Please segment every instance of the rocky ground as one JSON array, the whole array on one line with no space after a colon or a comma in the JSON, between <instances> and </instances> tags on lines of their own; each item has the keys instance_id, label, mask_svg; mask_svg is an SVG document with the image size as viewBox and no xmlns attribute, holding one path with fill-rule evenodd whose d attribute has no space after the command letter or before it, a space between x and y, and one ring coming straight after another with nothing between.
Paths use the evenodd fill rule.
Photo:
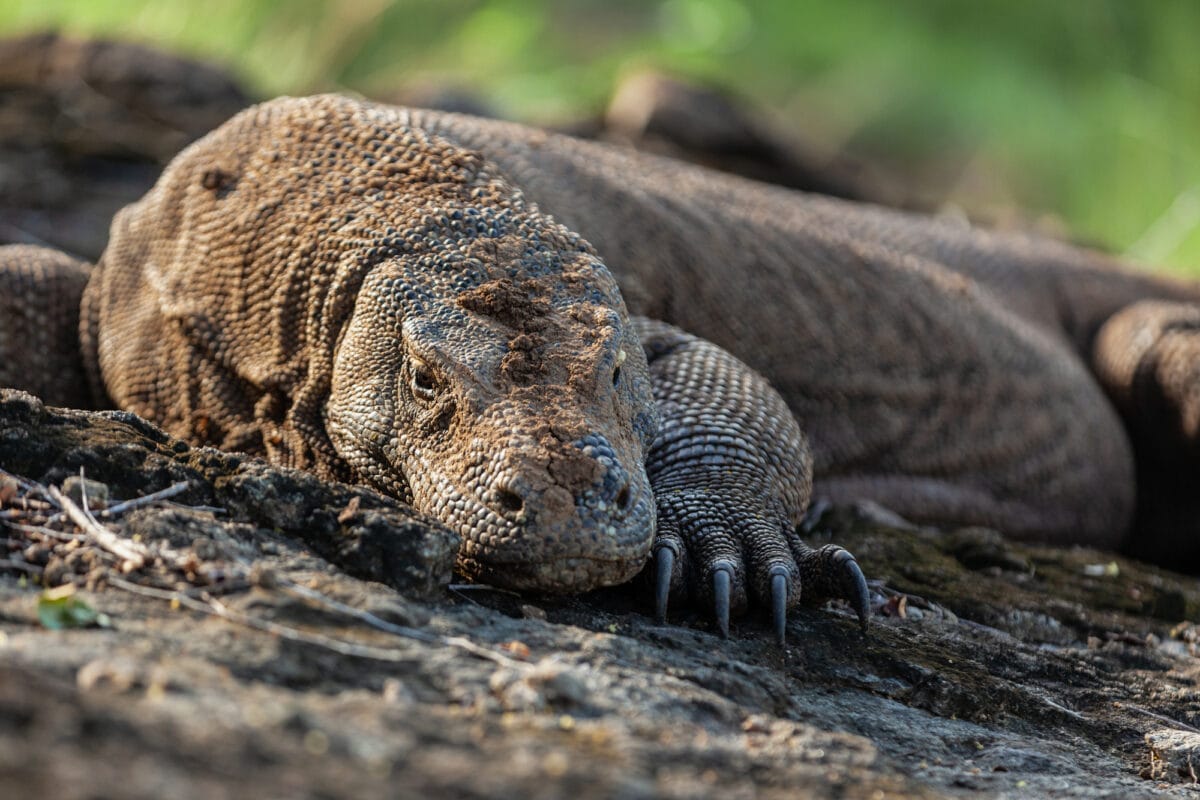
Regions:
<instances>
[{"instance_id":1,"label":"rocky ground","mask_svg":"<svg viewBox=\"0 0 1200 800\"><path fill-rule=\"evenodd\" d=\"M855 552L876 588L876 610L865 638L845 608L802 609L789 622L787 647L777 647L765 622L751 615L722 641L701 611L679 609L667 626L656 625L638 587L562 600L451 585L455 537L387 498L244 458L186 446L129 414L51 410L22 392L0 391L0 466L23 479L0 479L0 714L0 796L109 797L797 797L1133 797L1194 792L1200 763L1195 619L1200 615L1198 582L1091 550L1021 547L979 528L945 533L907 527L877 509L835 509L823 519L824 534ZM95 519L112 541L55 514L82 501L75 477L81 468L111 494ZM163 490L175 495L122 511L117 502ZM104 504L90 483L91 506Z\"/></svg>"}]
</instances>

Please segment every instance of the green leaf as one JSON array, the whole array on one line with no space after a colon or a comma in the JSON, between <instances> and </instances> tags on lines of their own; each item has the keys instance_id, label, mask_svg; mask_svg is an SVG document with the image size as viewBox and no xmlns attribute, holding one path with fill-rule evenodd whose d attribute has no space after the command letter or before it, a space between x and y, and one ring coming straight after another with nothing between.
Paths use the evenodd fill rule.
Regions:
<instances>
[{"instance_id":1,"label":"green leaf","mask_svg":"<svg viewBox=\"0 0 1200 800\"><path fill-rule=\"evenodd\" d=\"M74 594L74 587L61 587L43 592L38 601L38 619L43 627L52 630L56 630L91 627L111 627L111 619L105 614L98 612L84 600Z\"/></svg>"}]
</instances>

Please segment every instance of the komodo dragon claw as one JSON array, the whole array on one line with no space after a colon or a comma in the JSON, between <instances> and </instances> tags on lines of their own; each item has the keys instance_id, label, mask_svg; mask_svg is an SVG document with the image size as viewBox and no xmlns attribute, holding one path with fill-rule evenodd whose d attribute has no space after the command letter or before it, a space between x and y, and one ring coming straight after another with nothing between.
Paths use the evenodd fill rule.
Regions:
<instances>
[{"instance_id":1,"label":"komodo dragon claw","mask_svg":"<svg viewBox=\"0 0 1200 800\"><path fill-rule=\"evenodd\" d=\"M723 565L714 569L712 575L713 584L714 612L716 617L718 628L723 638L728 638L729 630L730 602L730 589L732 578L732 571L731 567Z\"/></svg>"},{"instance_id":2,"label":"komodo dragon claw","mask_svg":"<svg viewBox=\"0 0 1200 800\"><path fill-rule=\"evenodd\" d=\"M786 616L788 593L788 576L784 568L777 567L772 570L771 579L771 601L773 625L777 641L781 646L785 643L786 627Z\"/></svg>"},{"instance_id":3,"label":"komodo dragon claw","mask_svg":"<svg viewBox=\"0 0 1200 800\"><path fill-rule=\"evenodd\" d=\"M798 602L813 605L832 599L843 600L851 606L864 634L869 629L870 597L865 576L853 555L840 546L827 545L815 551L794 537L791 542L800 574L797 588L801 590L798 600L791 590L792 572L787 566L777 565L770 569L769 603L776 642L781 646L786 643L787 610ZM666 624L669 597L673 586L680 584L680 576L676 571L677 558L674 546L660 543L654 550L654 587L656 620L661 624ZM711 569L711 590L714 614L718 630L724 639L728 637L734 582L736 575L733 565L721 561Z\"/></svg>"},{"instance_id":4,"label":"komodo dragon claw","mask_svg":"<svg viewBox=\"0 0 1200 800\"><path fill-rule=\"evenodd\" d=\"M673 548L659 544L654 551L654 558L656 571L654 580L656 621L660 624L665 624L666 620L668 601L671 588L675 561L675 552Z\"/></svg>"},{"instance_id":5,"label":"komodo dragon claw","mask_svg":"<svg viewBox=\"0 0 1200 800\"><path fill-rule=\"evenodd\" d=\"M816 550L807 547L796 538L792 547L797 550L797 562L801 571L801 581L805 590L802 602L822 602L828 599L840 599L848 602L856 614L862 631L866 633L869 623L870 597L866 579L854 556L848 551L837 545L826 545Z\"/></svg>"},{"instance_id":6,"label":"komodo dragon claw","mask_svg":"<svg viewBox=\"0 0 1200 800\"><path fill-rule=\"evenodd\" d=\"M667 325L634 318L652 375L661 426L646 458L646 469L656 499L657 521L653 568L647 571L653 586L657 620L665 622L669 597L685 595L712 608L718 632L727 638L730 616L754 604L770 609L776 641L784 643L788 609L802 602L810 604L829 599L848 600L865 630L869 605L865 577L852 556L840 547L828 546L815 550L802 542L797 529L811 494L812 463L806 440L781 397L757 373L715 345Z\"/></svg>"}]
</instances>

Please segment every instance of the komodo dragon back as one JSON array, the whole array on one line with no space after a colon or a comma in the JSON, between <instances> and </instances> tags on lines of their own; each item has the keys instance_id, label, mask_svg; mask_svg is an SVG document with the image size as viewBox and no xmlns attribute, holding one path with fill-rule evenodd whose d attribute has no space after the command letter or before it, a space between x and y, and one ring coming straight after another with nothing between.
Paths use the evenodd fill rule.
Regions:
<instances>
[{"instance_id":1,"label":"komodo dragon back","mask_svg":"<svg viewBox=\"0 0 1200 800\"><path fill-rule=\"evenodd\" d=\"M520 192L489 171L479 155L407 125L407 111L323 97L278 100L248 110L179 155L150 193L115 217L110 243L84 296L81 339L94 386L119 406L155 420L171 432L197 442L250 452L329 477L367 482L440 518L465 536L460 563L480 577L501 568L505 585L565 590L626 580L645 563L654 527L654 505L642 461L657 424L646 362L614 280L587 243L525 202Z\"/></svg>"}]
</instances>

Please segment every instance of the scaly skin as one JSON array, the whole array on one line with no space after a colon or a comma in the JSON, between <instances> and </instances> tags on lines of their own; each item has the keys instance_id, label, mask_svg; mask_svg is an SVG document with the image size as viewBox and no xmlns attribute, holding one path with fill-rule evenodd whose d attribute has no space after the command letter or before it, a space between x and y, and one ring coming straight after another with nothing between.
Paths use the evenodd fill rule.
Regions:
<instances>
[{"instance_id":1,"label":"scaly skin","mask_svg":"<svg viewBox=\"0 0 1200 800\"><path fill-rule=\"evenodd\" d=\"M810 462L777 458L775 447L785 441L796 454L808 452L796 421L763 379L713 345L695 342L650 370L635 326L614 280L590 244L539 211L481 157L408 123L408 112L328 97L267 103L240 115L175 158L151 193L116 216L109 244L82 299L81 343L96 393L195 442L263 454L278 463L371 485L410 502L462 534L459 569L473 578L516 589L571 593L628 580L645 566L654 539L656 500L680 557L663 581L712 597L722 632L750 597L773 608L780 638L786 610L827 584L867 615L865 580L849 554L824 562L795 539L794 526L809 503ZM711 447L679 457L669 436L654 450L661 408L672 432L743 443L740 461L763 472L754 494L710 471ZM677 391L704 375L725 398ZM655 340L684 334L658 326ZM824 584L814 565L836 576Z\"/></svg>"},{"instance_id":2,"label":"scaly skin","mask_svg":"<svg viewBox=\"0 0 1200 800\"><path fill-rule=\"evenodd\" d=\"M3 285L0 291L0 386L16 386L68 406L86 406L91 403L78 346L79 300L91 272L89 265L57 251L26 245L0 246L0 281Z\"/></svg>"},{"instance_id":3,"label":"scaly skin","mask_svg":"<svg viewBox=\"0 0 1200 800\"><path fill-rule=\"evenodd\" d=\"M377 486L437 515L465 535L461 567L475 577L524 588L572 591L627 578L646 561L655 499L659 517L656 570L660 611L671 590L714 602L718 620L749 602L770 606L781 631L783 610L801 600L840 595L865 612L862 574L843 550L808 550L793 527L815 491L835 499L873 499L911 517L946 524L984 524L1027 538L1115 547L1133 514L1134 458L1118 414L1088 369L1102 357L1159 358L1095 334L1139 299L1169 299L1189 310L1200 295L1197 289L1124 271L1097 255L1030 238L986 233L939 221L766 187L664 160L498 122L320 98L269 102L240 116L179 156L147 198L123 211L84 301L83 352L96 383L116 402L194 440L265 453L275 461ZM1197 338L1186 336L1168 362L1186 362ZM1193 385L1174 369L1167 382L1180 397ZM672 322L709 343L626 313Z\"/></svg>"}]
</instances>

